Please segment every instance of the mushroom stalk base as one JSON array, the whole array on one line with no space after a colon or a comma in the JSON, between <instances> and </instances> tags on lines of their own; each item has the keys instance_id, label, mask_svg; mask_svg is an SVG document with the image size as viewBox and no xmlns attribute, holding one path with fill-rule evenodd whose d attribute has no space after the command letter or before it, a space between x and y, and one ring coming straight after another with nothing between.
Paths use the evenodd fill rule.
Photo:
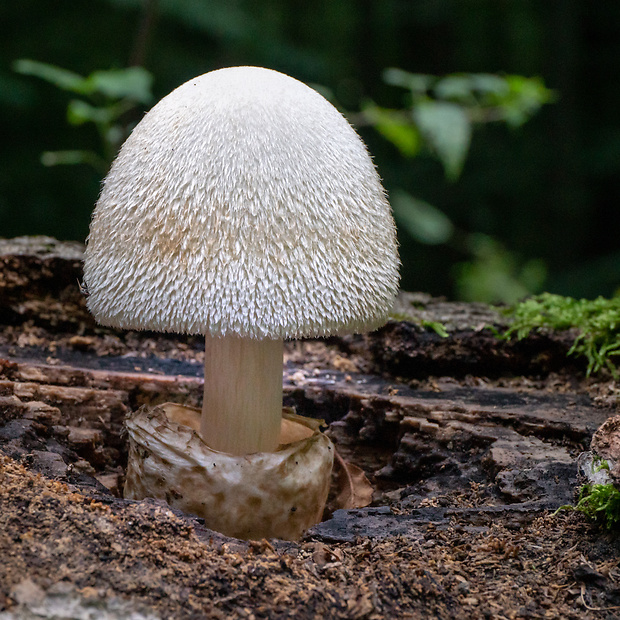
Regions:
<instances>
[{"instance_id":1,"label":"mushroom stalk base","mask_svg":"<svg viewBox=\"0 0 620 620\"><path fill-rule=\"evenodd\" d=\"M259 340L234 336L220 337L205 336L205 370L204 393L200 433L204 441L214 450L238 455L274 451L278 447L282 414L283 341L270 339Z\"/></svg>"}]
</instances>

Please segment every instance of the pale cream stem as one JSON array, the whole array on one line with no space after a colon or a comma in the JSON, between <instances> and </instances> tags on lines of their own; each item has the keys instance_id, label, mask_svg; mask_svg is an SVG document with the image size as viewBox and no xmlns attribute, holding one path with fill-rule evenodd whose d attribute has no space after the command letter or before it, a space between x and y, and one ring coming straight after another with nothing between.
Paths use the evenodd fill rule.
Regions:
<instances>
[{"instance_id":1,"label":"pale cream stem","mask_svg":"<svg viewBox=\"0 0 620 620\"><path fill-rule=\"evenodd\" d=\"M282 406L283 341L271 339L258 340L233 336L221 337L207 336L205 344L205 368L204 397L201 422L201 435L206 444L212 449L237 455L274 451L278 446L281 426Z\"/></svg>"}]
</instances>

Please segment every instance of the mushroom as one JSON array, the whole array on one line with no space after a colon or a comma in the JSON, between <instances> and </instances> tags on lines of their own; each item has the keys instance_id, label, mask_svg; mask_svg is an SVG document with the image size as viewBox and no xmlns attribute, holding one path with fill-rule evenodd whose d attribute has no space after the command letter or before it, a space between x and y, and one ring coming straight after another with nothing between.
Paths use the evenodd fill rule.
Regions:
<instances>
[{"instance_id":1,"label":"mushroom","mask_svg":"<svg viewBox=\"0 0 620 620\"><path fill-rule=\"evenodd\" d=\"M105 181L92 218L85 258L84 279L89 291L87 306L101 325L205 335L205 379L200 434L209 448L234 455L273 452L279 447L282 418L283 339L326 336L374 329L384 323L397 291L399 262L395 229L390 207L375 168L363 142L341 114L316 91L286 75L259 67L234 67L213 71L186 82L155 105L143 118L122 147Z\"/></svg>"}]
</instances>

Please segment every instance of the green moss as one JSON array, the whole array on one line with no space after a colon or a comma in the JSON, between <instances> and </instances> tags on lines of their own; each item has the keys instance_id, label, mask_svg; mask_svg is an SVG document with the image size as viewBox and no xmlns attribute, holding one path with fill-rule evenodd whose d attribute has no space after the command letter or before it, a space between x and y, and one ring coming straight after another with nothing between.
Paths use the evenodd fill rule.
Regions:
<instances>
[{"instance_id":1,"label":"green moss","mask_svg":"<svg viewBox=\"0 0 620 620\"><path fill-rule=\"evenodd\" d=\"M510 327L501 337L508 340L515 335L519 340L525 337L532 331L537 331L546 328L557 330L577 330L577 337L568 353L586 357L588 361L587 375L605 368L617 379L619 375L618 370L613 360L614 356L620 355L620 295L610 299L600 297L594 300L576 299L545 293L527 299L505 310L505 314L513 320Z\"/></svg>"},{"instance_id":2,"label":"green moss","mask_svg":"<svg viewBox=\"0 0 620 620\"><path fill-rule=\"evenodd\" d=\"M422 319L421 322L422 327L435 331L435 333L444 338L449 336L445 326L441 323L436 321L429 321Z\"/></svg>"},{"instance_id":3,"label":"green moss","mask_svg":"<svg viewBox=\"0 0 620 620\"><path fill-rule=\"evenodd\" d=\"M601 471L601 470L605 470L609 471L610 467L608 461L604 459L599 456L595 455L593 465L593 473L597 473Z\"/></svg>"},{"instance_id":4,"label":"green moss","mask_svg":"<svg viewBox=\"0 0 620 620\"><path fill-rule=\"evenodd\" d=\"M590 519L600 522L608 529L613 529L617 527L620 522L620 491L612 484L586 484L581 489L578 502L576 506L565 505L561 507L557 510L575 510L581 512Z\"/></svg>"}]
</instances>

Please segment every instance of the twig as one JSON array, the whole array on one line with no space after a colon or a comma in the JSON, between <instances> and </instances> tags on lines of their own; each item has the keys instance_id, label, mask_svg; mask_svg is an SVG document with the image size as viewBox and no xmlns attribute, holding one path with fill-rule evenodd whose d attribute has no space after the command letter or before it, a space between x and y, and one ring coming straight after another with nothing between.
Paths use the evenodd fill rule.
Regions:
<instances>
[{"instance_id":1,"label":"twig","mask_svg":"<svg viewBox=\"0 0 620 620\"><path fill-rule=\"evenodd\" d=\"M620 605L613 606L607 607L596 607L590 606L586 603L584 595L585 591L586 593L586 588L585 584L581 584L581 593L580 597L583 605L587 610L596 611L608 611L620 609Z\"/></svg>"},{"instance_id":2,"label":"twig","mask_svg":"<svg viewBox=\"0 0 620 620\"><path fill-rule=\"evenodd\" d=\"M213 599L213 605L217 605L228 602L232 601L242 596L243 592L236 592L236 593L223 597L219 597L215 599Z\"/></svg>"}]
</instances>

